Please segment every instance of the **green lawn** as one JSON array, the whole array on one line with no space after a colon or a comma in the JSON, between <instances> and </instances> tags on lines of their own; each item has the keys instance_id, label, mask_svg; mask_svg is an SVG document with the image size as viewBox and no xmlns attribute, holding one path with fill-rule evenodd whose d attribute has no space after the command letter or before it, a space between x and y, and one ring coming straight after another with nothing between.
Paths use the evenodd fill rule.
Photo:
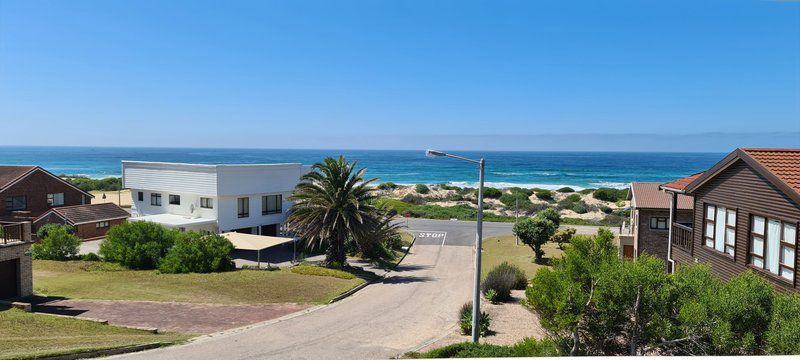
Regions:
<instances>
[{"instance_id":1,"label":"green lawn","mask_svg":"<svg viewBox=\"0 0 800 360\"><path fill-rule=\"evenodd\" d=\"M505 261L518 266L525 271L529 278L533 277L538 269L544 265L534 263L535 256L533 250L520 242L520 246L515 244L515 237L512 235L503 235L489 238L483 241L483 249L481 265L481 270L482 276L485 276L489 270ZM562 252L555 243L549 242L542 246L545 252L545 258L561 257Z\"/></svg>"},{"instance_id":2,"label":"green lawn","mask_svg":"<svg viewBox=\"0 0 800 360\"><path fill-rule=\"evenodd\" d=\"M169 344L187 339L191 336L173 333L155 334L144 331L100 324L93 322L29 313L17 309L5 308L0 308L0 359L9 359L30 358L47 355L65 354L91 350L97 350L155 343Z\"/></svg>"},{"instance_id":3,"label":"green lawn","mask_svg":"<svg viewBox=\"0 0 800 360\"><path fill-rule=\"evenodd\" d=\"M71 261L66 262L35 260L33 264L34 290L37 294L78 299L121 300L143 300L173 302L234 304L243 303L326 303L335 297L368 280L364 274L349 278L294 273L289 269L272 271L254 270L241 270L221 273L203 274L160 274L156 271L141 271L127 270L114 264L97 262Z\"/></svg>"}]
</instances>

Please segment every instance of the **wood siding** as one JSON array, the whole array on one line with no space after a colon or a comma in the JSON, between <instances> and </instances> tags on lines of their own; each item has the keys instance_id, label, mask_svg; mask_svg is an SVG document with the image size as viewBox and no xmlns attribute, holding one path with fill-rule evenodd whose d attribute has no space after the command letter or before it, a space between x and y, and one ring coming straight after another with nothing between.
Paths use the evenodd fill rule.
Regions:
<instances>
[{"instance_id":1,"label":"wood siding","mask_svg":"<svg viewBox=\"0 0 800 360\"><path fill-rule=\"evenodd\" d=\"M770 280L780 290L786 291L799 289L797 275L793 283L785 280L769 272L749 266L750 225L751 215L760 215L797 224L800 220L800 205L789 198L766 179L742 160L738 160L694 191L693 254L673 247L673 258L681 265L694 262L709 263L716 275L726 280L751 268L757 273ZM734 257L732 257L705 246L703 241L705 208L706 203L737 210ZM799 267L795 258L795 271Z\"/></svg>"}]
</instances>

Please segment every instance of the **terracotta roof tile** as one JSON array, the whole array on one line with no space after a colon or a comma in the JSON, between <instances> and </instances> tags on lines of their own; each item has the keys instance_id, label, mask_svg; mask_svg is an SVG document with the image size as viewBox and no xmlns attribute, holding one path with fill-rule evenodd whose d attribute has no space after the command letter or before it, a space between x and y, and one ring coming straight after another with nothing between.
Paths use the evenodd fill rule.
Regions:
<instances>
[{"instance_id":1,"label":"terracotta roof tile","mask_svg":"<svg viewBox=\"0 0 800 360\"><path fill-rule=\"evenodd\" d=\"M631 206L638 208L661 209L669 209L670 205L671 195L659 189L659 183L653 182L635 182L631 184L632 199ZM678 209L685 209L689 210L693 209L693 197L680 194L678 196Z\"/></svg>"},{"instance_id":2,"label":"terracotta roof tile","mask_svg":"<svg viewBox=\"0 0 800 360\"><path fill-rule=\"evenodd\" d=\"M99 221L118 218L127 217L131 216L128 212L115 204L111 203L100 203L98 204L90 204L53 208L52 211L56 212L73 224Z\"/></svg>"},{"instance_id":3,"label":"terracotta roof tile","mask_svg":"<svg viewBox=\"0 0 800 360\"><path fill-rule=\"evenodd\" d=\"M18 178L36 168L35 166L22 166L0 165L0 189L2 189Z\"/></svg>"},{"instance_id":4,"label":"terracotta roof tile","mask_svg":"<svg viewBox=\"0 0 800 360\"><path fill-rule=\"evenodd\" d=\"M663 184L660 186L676 190L684 190L688 185L699 177L704 174L704 172L700 172L695 174L679 179Z\"/></svg>"},{"instance_id":5,"label":"terracotta roof tile","mask_svg":"<svg viewBox=\"0 0 800 360\"><path fill-rule=\"evenodd\" d=\"M746 148L741 150L759 163L765 168L800 194L800 149L767 149Z\"/></svg>"}]
</instances>

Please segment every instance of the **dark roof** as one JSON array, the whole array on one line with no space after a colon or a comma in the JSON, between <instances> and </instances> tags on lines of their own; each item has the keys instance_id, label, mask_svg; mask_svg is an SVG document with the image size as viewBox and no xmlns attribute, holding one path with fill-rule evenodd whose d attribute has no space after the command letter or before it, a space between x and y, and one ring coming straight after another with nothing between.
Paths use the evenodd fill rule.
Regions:
<instances>
[{"instance_id":1,"label":"dark roof","mask_svg":"<svg viewBox=\"0 0 800 360\"><path fill-rule=\"evenodd\" d=\"M660 209L670 209L671 195L663 191L659 190L659 183L655 182L633 182L631 186L632 199L631 206L635 208ZM693 197L681 194L679 194L677 206L679 210L693 210Z\"/></svg>"},{"instance_id":2,"label":"dark roof","mask_svg":"<svg viewBox=\"0 0 800 360\"><path fill-rule=\"evenodd\" d=\"M800 203L800 149L774 148L738 148L728 155L685 187L686 192L693 192L736 161L743 161L769 181L773 185L795 201Z\"/></svg>"},{"instance_id":3,"label":"dark roof","mask_svg":"<svg viewBox=\"0 0 800 360\"><path fill-rule=\"evenodd\" d=\"M0 165L0 189L4 188L16 180L37 168L36 166L20 166Z\"/></svg>"},{"instance_id":4,"label":"dark roof","mask_svg":"<svg viewBox=\"0 0 800 360\"><path fill-rule=\"evenodd\" d=\"M701 172L679 179L661 185L660 188L664 189L664 188L672 190L677 190L682 191L691 183L703 174L705 172Z\"/></svg>"},{"instance_id":5,"label":"dark roof","mask_svg":"<svg viewBox=\"0 0 800 360\"><path fill-rule=\"evenodd\" d=\"M97 204L89 204L54 208L43 214L40 218L44 217L52 212L57 214L71 224L77 224L95 222L114 219L125 218L129 217L130 213L113 203L101 203Z\"/></svg>"}]
</instances>

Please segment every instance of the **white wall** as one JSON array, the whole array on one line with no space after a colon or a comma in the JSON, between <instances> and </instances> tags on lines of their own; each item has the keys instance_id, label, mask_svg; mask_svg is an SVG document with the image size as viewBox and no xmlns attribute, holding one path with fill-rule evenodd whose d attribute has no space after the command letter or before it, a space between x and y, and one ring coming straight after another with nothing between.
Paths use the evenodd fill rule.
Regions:
<instances>
[{"instance_id":1,"label":"white wall","mask_svg":"<svg viewBox=\"0 0 800 360\"><path fill-rule=\"evenodd\" d=\"M220 197L220 205L218 209L218 225L221 231L226 231L249 227L255 227L264 225L279 224L286 220L287 213L292 203L286 200L291 194L291 192L277 192L273 193L266 193ZM262 215L262 196L281 194L283 199L282 208L282 213L276 214ZM238 197L248 197L250 206L249 217L243 218L238 218Z\"/></svg>"},{"instance_id":2,"label":"white wall","mask_svg":"<svg viewBox=\"0 0 800 360\"><path fill-rule=\"evenodd\" d=\"M309 167L298 164L270 164L266 165L217 165L217 194L220 196L233 196L241 194L256 194L282 192L291 192L294 188L302 175L309 171Z\"/></svg>"},{"instance_id":3,"label":"white wall","mask_svg":"<svg viewBox=\"0 0 800 360\"><path fill-rule=\"evenodd\" d=\"M189 193L214 197L217 193L217 180L216 169L214 165L179 164L165 163L135 162L123 161L123 187L133 189L140 189L163 192L180 193Z\"/></svg>"},{"instance_id":4,"label":"white wall","mask_svg":"<svg viewBox=\"0 0 800 360\"><path fill-rule=\"evenodd\" d=\"M132 205L132 210L136 211L136 214L143 215L150 215L166 213L187 216L215 219L217 215L218 200L212 196L201 196L213 199L213 209L200 208L200 195L188 193L155 191L140 189L131 189ZM151 193L161 193L161 206L157 206L151 205ZM169 195L180 195L180 205L175 205L169 204ZM138 201L138 191L143 192L143 201ZM192 213L192 205L194 209Z\"/></svg>"}]
</instances>

